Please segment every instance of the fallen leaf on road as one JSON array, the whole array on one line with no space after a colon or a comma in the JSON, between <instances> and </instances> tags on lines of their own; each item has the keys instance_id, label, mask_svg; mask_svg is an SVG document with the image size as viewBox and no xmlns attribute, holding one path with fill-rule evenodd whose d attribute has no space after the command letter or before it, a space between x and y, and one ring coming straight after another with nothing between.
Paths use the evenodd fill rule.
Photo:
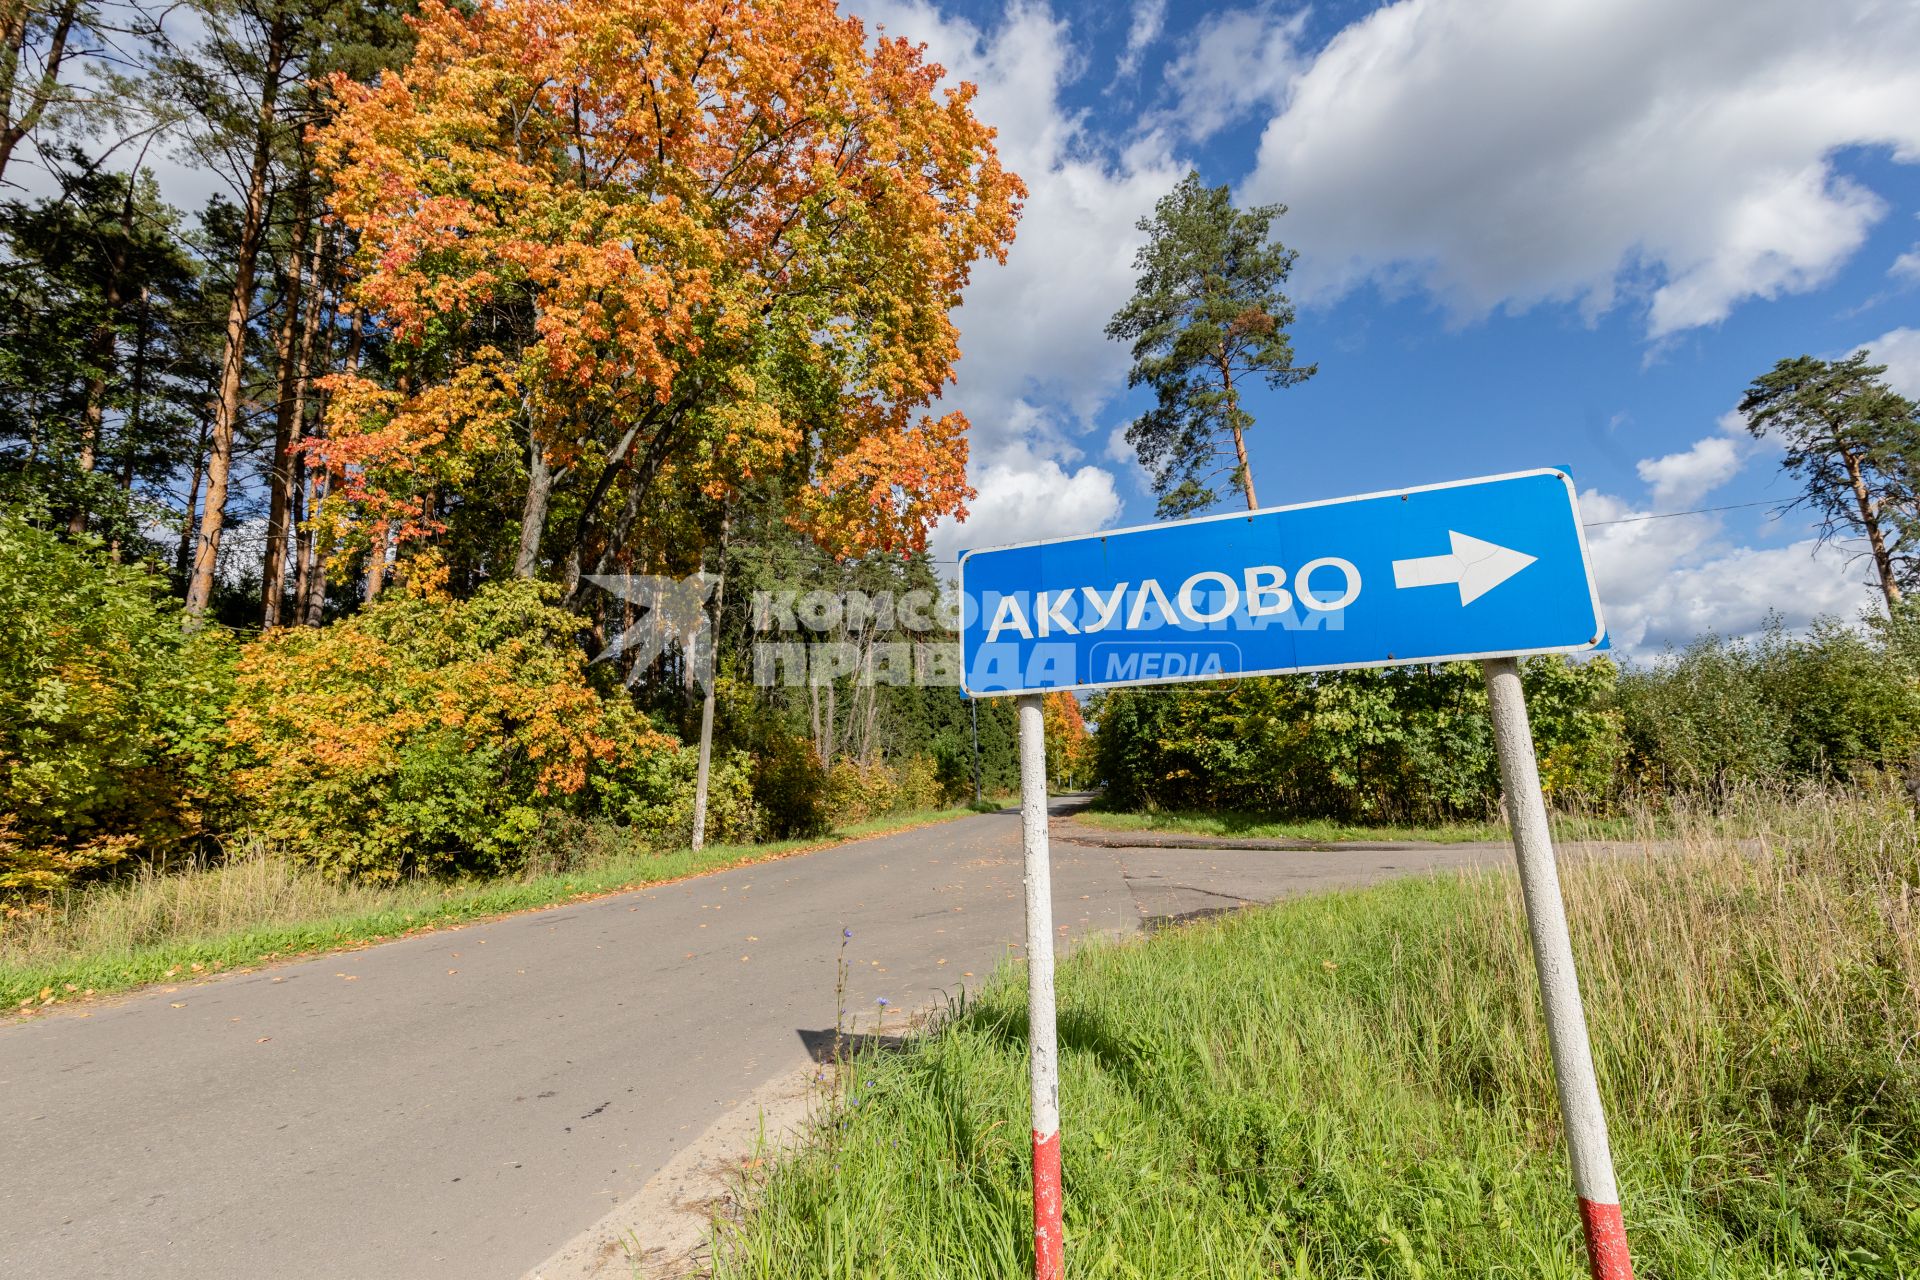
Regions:
<instances>
[{"instance_id":1,"label":"fallen leaf on road","mask_svg":"<svg viewBox=\"0 0 1920 1280\"><path fill-rule=\"evenodd\" d=\"M256 1040L256 1044L263 1044L270 1041L272 1037L262 1037Z\"/></svg>"},{"instance_id":2,"label":"fallen leaf on road","mask_svg":"<svg viewBox=\"0 0 1920 1280\"><path fill-rule=\"evenodd\" d=\"M185 1002L173 1002L170 1007L178 1009L185 1007Z\"/></svg>"},{"instance_id":3,"label":"fallen leaf on road","mask_svg":"<svg viewBox=\"0 0 1920 1280\"><path fill-rule=\"evenodd\" d=\"M457 968L455 969L449 969L447 972L449 976L459 973Z\"/></svg>"}]
</instances>

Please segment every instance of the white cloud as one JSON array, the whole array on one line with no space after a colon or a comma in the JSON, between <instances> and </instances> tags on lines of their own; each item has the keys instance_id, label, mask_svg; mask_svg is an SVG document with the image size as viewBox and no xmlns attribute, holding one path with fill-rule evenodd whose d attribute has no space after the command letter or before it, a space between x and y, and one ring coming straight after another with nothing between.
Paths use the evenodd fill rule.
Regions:
<instances>
[{"instance_id":1,"label":"white cloud","mask_svg":"<svg viewBox=\"0 0 1920 1280\"><path fill-rule=\"evenodd\" d=\"M1001 453L1000 460L975 469L974 482L979 491L965 525L942 521L931 541L936 559L951 560L959 551L1086 532L1107 526L1116 519L1122 506L1111 472L1091 465L1069 470L1056 461L1026 451L1010 450Z\"/></svg>"},{"instance_id":2,"label":"white cloud","mask_svg":"<svg viewBox=\"0 0 1920 1280\"><path fill-rule=\"evenodd\" d=\"M1076 45L1066 25L1040 4L1014 3L991 30L941 13L922 0L857 0L857 12L889 33L923 41L951 78L977 84L976 113L999 130L1001 161L1025 180L1030 191L1007 264L979 264L957 315L963 355L944 404L964 409L972 423L970 479L980 493L964 528L945 521L934 537L936 548L989 545L1049 533L1088 532L1117 518L1121 505L1111 472L1099 466L1074 467L1099 409L1124 389L1129 352L1103 335L1106 322L1132 293L1134 253L1144 237L1134 225L1186 170L1156 137L1116 154L1103 149L1084 116L1062 105L1062 91L1078 71Z\"/></svg>"},{"instance_id":3,"label":"white cloud","mask_svg":"<svg viewBox=\"0 0 1920 1280\"><path fill-rule=\"evenodd\" d=\"M1253 107L1279 103L1305 64L1296 47L1307 16L1305 8L1284 19L1265 8L1228 11L1207 16L1188 39L1179 57L1167 68L1166 77L1177 99L1171 117L1161 122L1170 131L1203 141L1247 114Z\"/></svg>"},{"instance_id":4,"label":"white cloud","mask_svg":"<svg viewBox=\"0 0 1920 1280\"><path fill-rule=\"evenodd\" d=\"M1853 620L1875 604L1875 595L1862 576L1859 565L1844 547L1809 538L1778 548L1739 547L1701 563L1679 567L1609 614L1610 624L1619 617L1637 655L1645 658L1669 645L1678 648L1706 633L1735 637L1755 635L1775 616L1789 630L1803 629L1819 616Z\"/></svg>"},{"instance_id":5,"label":"white cloud","mask_svg":"<svg viewBox=\"0 0 1920 1280\"><path fill-rule=\"evenodd\" d=\"M1733 478L1744 464L1743 451L1739 442L1726 434L1705 437L1686 450L1659 458L1643 459L1637 465L1638 476L1652 489L1654 506L1664 509L1688 506Z\"/></svg>"},{"instance_id":6,"label":"white cloud","mask_svg":"<svg viewBox=\"0 0 1920 1280\"><path fill-rule=\"evenodd\" d=\"M1884 378L1897 392L1909 398L1920 399L1920 329L1901 327L1892 330L1866 344L1871 356L1871 363L1883 364L1888 367Z\"/></svg>"},{"instance_id":7,"label":"white cloud","mask_svg":"<svg viewBox=\"0 0 1920 1280\"><path fill-rule=\"evenodd\" d=\"M1287 242L1301 250L1301 296L1326 300L1366 279L1427 288L1462 318L1553 299L1578 300L1591 317L1631 296L1655 338L1720 320L1742 301L1813 289L1832 277L1885 210L1881 199L1832 170L1831 154L1845 145L1887 146L1901 162L1920 161L1920 5L1844 0L1814 6L1801 0L1612 0L1581 5L1520 0L1398 0L1342 30L1287 87L1284 106L1266 127L1247 196L1291 205Z\"/></svg>"},{"instance_id":8,"label":"white cloud","mask_svg":"<svg viewBox=\"0 0 1920 1280\"><path fill-rule=\"evenodd\" d=\"M1159 37L1163 29L1168 0L1136 0L1125 47L1116 67L1116 78L1123 79L1131 76L1138 70L1143 54Z\"/></svg>"}]
</instances>

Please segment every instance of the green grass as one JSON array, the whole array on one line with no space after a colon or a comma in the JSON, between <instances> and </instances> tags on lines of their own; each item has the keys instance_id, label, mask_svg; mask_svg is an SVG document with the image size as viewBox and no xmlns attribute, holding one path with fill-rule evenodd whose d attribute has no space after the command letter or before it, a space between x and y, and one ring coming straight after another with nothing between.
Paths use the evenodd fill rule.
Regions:
<instances>
[{"instance_id":1,"label":"green grass","mask_svg":"<svg viewBox=\"0 0 1920 1280\"><path fill-rule=\"evenodd\" d=\"M1151 831L1236 838L1291 839L1319 843L1383 841L1417 841L1447 843L1508 840L1509 832L1505 822L1464 820L1430 824L1357 824L1317 818L1278 818L1268 815L1233 812L1112 812L1095 806L1076 815L1086 825L1114 831ZM1634 837L1646 824L1642 818L1602 818L1557 814L1553 817L1557 838L1564 840L1615 840Z\"/></svg>"},{"instance_id":2,"label":"green grass","mask_svg":"<svg viewBox=\"0 0 1920 1280\"><path fill-rule=\"evenodd\" d=\"M140 876L124 882L71 891L32 911L12 907L0 922L0 1015L163 981L183 982L286 957L382 941L415 932L678 879L968 815L970 807L893 814L845 826L823 838L659 852L620 841L616 829L557 860L579 864L563 870L535 867L520 878L461 882L418 880L383 886L331 880L262 853L212 868Z\"/></svg>"},{"instance_id":3,"label":"green grass","mask_svg":"<svg viewBox=\"0 0 1920 1280\"><path fill-rule=\"evenodd\" d=\"M1290 903L1070 956L1058 972L1069 1274L1079 1277L1581 1277L1585 1272L1520 905L1510 877L1486 874L1414 881ZM1920 844L1912 811L1895 799L1811 799L1742 819L1769 832L1764 850L1719 835L1721 821L1690 823L1647 855L1570 863L1565 880L1632 1244L1641 1277L1920 1277ZM715 1272L728 1280L823 1277L1020 1277L1031 1268L1023 981L1013 970L908 1051L858 1061L820 1134L750 1190L754 1210L720 1236Z\"/></svg>"}]
</instances>

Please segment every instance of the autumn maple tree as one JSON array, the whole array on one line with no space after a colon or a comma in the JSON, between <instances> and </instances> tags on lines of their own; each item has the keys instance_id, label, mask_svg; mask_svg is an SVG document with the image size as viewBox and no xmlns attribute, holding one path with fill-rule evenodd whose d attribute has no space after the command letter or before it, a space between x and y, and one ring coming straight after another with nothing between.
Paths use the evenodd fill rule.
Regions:
<instances>
[{"instance_id":1,"label":"autumn maple tree","mask_svg":"<svg viewBox=\"0 0 1920 1280\"><path fill-rule=\"evenodd\" d=\"M1094 761L1093 739L1086 726L1077 698L1071 692L1053 692L1043 695L1043 721L1049 783L1053 786L1070 789L1086 786L1091 780Z\"/></svg>"},{"instance_id":2,"label":"autumn maple tree","mask_svg":"<svg viewBox=\"0 0 1920 1280\"><path fill-rule=\"evenodd\" d=\"M325 527L348 543L384 534L401 542L434 536L478 476L512 474L518 544L498 546L491 572L532 576L553 565L569 582L608 563L631 533L633 518L670 492L716 500L756 477L786 481L793 519L835 551L916 550L937 518L964 510L966 419L928 411L960 354L950 313L980 256L1005 257L1024 188L997 160L992 131L972 115L972 86L942 87L944 72L905 40L875 39L827 0L603 0L487 0L467 8L427 0L419 11L413 60L370 85L334 79L335 118L315 139L336 215L359 245L354 301L390 333L389 377L347 373L331 379L327 437L311 447L336 478Z\"/></svg>"}]
</instances>

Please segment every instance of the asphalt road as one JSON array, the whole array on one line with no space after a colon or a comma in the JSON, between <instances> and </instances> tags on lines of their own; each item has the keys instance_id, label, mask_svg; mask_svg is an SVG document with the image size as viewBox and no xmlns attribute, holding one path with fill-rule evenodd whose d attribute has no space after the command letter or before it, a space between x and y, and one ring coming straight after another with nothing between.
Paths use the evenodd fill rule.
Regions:
<instances>
[{"instance_id":1,"label":"asphalt road","mask_svg":"<svg viewBox=\"0 0 1920 1280\"><path fill-rule=\"evenodd\" d=\"M512 1280L635 1192L684 1145L769 1078L802 1065L836 1025L836 965L849 928L847 1010L869 1019L884 996L895 1010L919 1009L984 978L1023 936L1019 819L1008 810L776 862L169 990L0 1027L0 1276L101 1278ZM1138 849L1075 843L1054 840L1056 921L1067 938L1417 871L1505 861L1504 846L1349 848L1333 851Z\"/></svg>"}]
</instances>

